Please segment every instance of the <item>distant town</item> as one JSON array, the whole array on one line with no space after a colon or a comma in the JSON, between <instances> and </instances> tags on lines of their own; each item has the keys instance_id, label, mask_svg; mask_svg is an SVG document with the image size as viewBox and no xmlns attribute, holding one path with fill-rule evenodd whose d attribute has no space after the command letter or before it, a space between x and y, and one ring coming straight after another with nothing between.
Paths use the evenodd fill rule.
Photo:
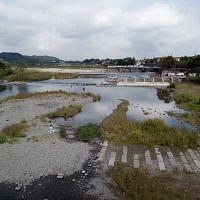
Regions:
<instances>
[{"instance_id":1,"label":"distant town","mask_svg":"<svg viewBox=\"0 0 200 200\"><path fill-rule=\"evenodd\" d=\"M180 75L185 74L193 74L200 75L200 55L188 56L176 57L170 56L162 57L148 58L144 58L140 60L137 60L133 57L129 57L113 59L109 58L103 59L94 58L86 59L82 61L65 61L55 57L49 56L28 56L13 52L0 52L0 58L11 65L26 65L31 67L46 66L50 67L54 66L69 67L94 67L99 68L103 67L108 68L109 71L128 72L137 71L135 70L144 71L151 71L158 72L162 71L163 74L163 69L171 74L171 75L179 73Z\"/></svg>"}]
</instances>

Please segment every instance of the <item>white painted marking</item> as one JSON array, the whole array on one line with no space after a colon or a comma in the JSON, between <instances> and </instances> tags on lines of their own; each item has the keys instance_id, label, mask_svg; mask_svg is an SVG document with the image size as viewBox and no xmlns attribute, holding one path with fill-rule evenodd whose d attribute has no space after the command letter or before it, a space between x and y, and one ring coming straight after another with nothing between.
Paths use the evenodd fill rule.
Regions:
<instances>
[{"instance_id":1,"label":"white painted marking","mask_svg":"<svg viewBox=\"0 0 200 200\"><path fill-rule=\"evenodd\" d=\"M122 161L123 163L127 163L127 156L126 155L122 155Z\"/></svg>"},{"instance_id":2,"label":"white painted marking","mask_svg":"<svg viewBox=\"0 0 200 200\"><path fill-rule=\"evenodd\" d=\"M116 152L111 152L110 158L109 161L108 166L114 166L116 156Z\"/></svg>"},{"instance_id":3,"label":"white painted marking","mask_svg":"<svg viewBox=\"0 0 200 200\"><path fill-rule=\"evenodd\" d=\"M165 171L166 169L164 163L165 162L158 162L159 167L161 171Z\"/></svg>"}]
</instances>

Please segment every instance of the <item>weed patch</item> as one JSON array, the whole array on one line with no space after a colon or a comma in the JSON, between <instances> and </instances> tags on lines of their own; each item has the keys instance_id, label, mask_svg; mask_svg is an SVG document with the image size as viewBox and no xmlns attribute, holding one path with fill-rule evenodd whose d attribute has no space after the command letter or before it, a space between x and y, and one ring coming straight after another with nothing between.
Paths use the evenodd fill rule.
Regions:
<instances>
[{"instance_id":1,"label":"weed patch","mask_svg":"<svg viewBox=\"0 0 200 200\"><path fill-rule=\"evenodd\" d=\"M108 140L113 143L120 144L126 143L127 144L142 144L151 147L155 145L183 148L195 148L199 146L198 139L198 134L194 132L188 132L187 130L176 127L168 127L162 120L157 118L153 119L149 119L142 122L127 119L126 113L128 106L128 102L123 100L118 106L116 110L114 110L112 114L104 119L101 124L101 132L103 133L102 138L104 140Z\"/></svg>"},{"instance_id":2,"label":"weed patch","mask_svg":"<svg viewBox=\"0 0 200 200\"><path fill-rule=\"evenodd\" d=\"M199 186L200 182L200 178L194 179L191 177L186 175L181 178L181 181L179 176L175 174L165 173L152 174L145 169L139 169L137 170L132 167L134 166L128 166L124 164L120 163L113 168L107 173L111 177L115 184L111 184L111 187L114 188L115 192L121 193L117 195L123 196L128 199L136 199L134 200L145 199L151 200L158 199L168 199L172 200L181 199L197 199L200 197L198 192L200 188ZM196 185L196 187L193 187L194 182ZM193 180L193 184L189 183Z\"/></svg>"},{"instance_id":3,"label":"weed patch","mask_svg":"<svg viewBox=\"0 0 200 200\"><path fill-rule=\"evenodd\" d=\"M0 135L0 143L11 142L17 139L17 138L26 137L26 135L24 133L25 129L28 128L28 125L26 121L22 121L24 122L13 124L3 129L2 133Z\"/></svg>"},{"instance_id":4,"label":"weed patch","mask_svg":"<svg viewBox=\"0 0 200 200\"><path fill-rule=\"evenodd\" d=\"M82 141L85 140L89 141L96 137L100 136L100 127L98 125L94 124L87 124L89 125L79 127L75 132L75 135L77 139Z\"/></svg>"},{"instance_id":5,"label":"weed patch","mask_svg":"<svg viewBox=\"0 0 200 200\"><path fill-rule=\"evenodd\" d=\"M59 130L59 135L61 138L65 138L66 136L66 131L65 126L61 126Z\"/></svg>"},{"instance_id":6,"label":"weed patch","mask_svg":"<svg viewBox=\"0 0 200 200\"><path fill-rule=\"evenodd\" d=\"M80 105L71 105L67 107L58 108L55 112L51 112L45 115L45 117L51 118L62 117L66 118L75 116L76 114L81 112L82 108L82 106Z\"/></svg>"}]
</instances>

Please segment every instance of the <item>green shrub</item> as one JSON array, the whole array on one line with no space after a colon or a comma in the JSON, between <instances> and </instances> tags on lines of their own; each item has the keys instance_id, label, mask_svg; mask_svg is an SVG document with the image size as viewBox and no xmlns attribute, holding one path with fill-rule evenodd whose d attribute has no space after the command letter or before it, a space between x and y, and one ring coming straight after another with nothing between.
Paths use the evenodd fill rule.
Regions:
<instances>
[{"instance_id":1,"label":"green shrub","mask_svg":"<svg viewBox=\"0 0 200 200\"><path fill-rule=\"evenodd\" d=\"M61 126L59 130L59 135L61 138L65 138L66 136L66 131L65 126Z\"/></svg>"},{"instance_id":2,"label":"green shrub","mask_svg":"<svg viewBox=\"0 0 200 200\"><path fill-rule=\"evenodd\" d=\"M75 135L78 140L87 140L89 141L96 137L98 137L100 134L100 129L99 125L95 124L87 124L89 125L79 127L75 132Z\"/></svg>"},{"instance_id":3,"label":"green shrub","mask_svg":"<svg viewBox=\"0 0 200 200\"><path fill-rule=\"evenodd\" d=\"M170 85L166 88L176 88L176 87L175 83L170 83Z\"/></svg>"}]
</instances>

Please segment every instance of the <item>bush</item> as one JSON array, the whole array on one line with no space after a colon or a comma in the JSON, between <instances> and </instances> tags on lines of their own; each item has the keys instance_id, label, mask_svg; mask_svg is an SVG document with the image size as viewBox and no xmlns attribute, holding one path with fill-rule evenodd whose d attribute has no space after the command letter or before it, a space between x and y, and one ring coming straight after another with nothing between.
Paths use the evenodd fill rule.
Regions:
<instances>
[{"instance_id":1,"label":"bush","mask_svg":"<svg viewBox=\"0 0 200 200\"><path fill-rule=\"evenodd\" d=\"M79 127L75 132L75 136L76 136L78 140L89 140L89 141L96 137L98 137L100 134L100 129L99 125L93 124L87 124L89 125Z\"/></svg>"},{"instance_id":2,"label":"bush","mask_svg":"<svg viewBox=\"0 0 200 200\"><path fill-rule=\"evenodd\" d=\"M175 83L170 83L170 85L166 88L176 88L176 87Z\"/></svg>"},{"instance_id":3,"label":"bush","mask_svg":"<svg viewBox=\"0 0 200 200\"><path fill-rule=\"evenodd\" d=\"M66 131L65 126L61 126L59 131L59 135L61 138L65 138L66 136Z\"/></svg>"}]
</instances>

